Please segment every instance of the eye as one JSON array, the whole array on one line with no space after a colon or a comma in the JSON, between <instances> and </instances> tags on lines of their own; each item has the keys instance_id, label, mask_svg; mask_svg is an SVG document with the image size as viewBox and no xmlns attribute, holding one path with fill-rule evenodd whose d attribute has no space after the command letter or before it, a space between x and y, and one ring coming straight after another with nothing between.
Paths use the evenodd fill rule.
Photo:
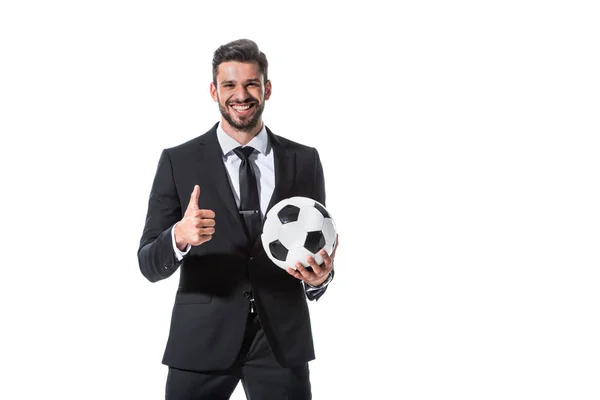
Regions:
<instances>
[{"instance_id":1,"label":"eye","mask_svg":"<svg viewBox=\"0 0 600 400\"><path fill-rule=\"evenodd\" d=\"M234 85L230 83L228 83L221 86L224 86L222 87L229 88L233 88Z\"/></svg>"},{"instance_id":2,"label":"eye","mask_svg":"<svg viewBox=\"0 0 600 400\"><path fill-rule=\"evenodd\" d=\"M258 84L256 83L249 83L248 86L253 87L258 87Z\"/></svg>"}]
</instances>

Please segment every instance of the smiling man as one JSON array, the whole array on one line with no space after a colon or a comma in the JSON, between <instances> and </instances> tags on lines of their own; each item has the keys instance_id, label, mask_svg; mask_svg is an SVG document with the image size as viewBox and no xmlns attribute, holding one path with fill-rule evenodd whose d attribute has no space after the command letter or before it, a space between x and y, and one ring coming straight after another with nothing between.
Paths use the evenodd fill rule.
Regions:
<instances>
[{"instance_id":1,"label":"smiling man","mask_svg":"<svg viewBox=\"0 0 600 400\"><path fill-rule=\"evenodd\" d=\"M334 251L331 257L322 251L323 263L319 265L309 257L310 269L299 264L284 271L273 264L263 250L260 234L266 212L280 200L294 196L310 197L325 205L325 188L323 171L317 150L288 140L271 132L261 120L264 107L271 94L267 58L252 40L241 39L221 46L214 53L210 94L219 107L222 119L206 133L181 145L163 150L151 190L146 221L138 251L139 266L143 275L152 282L168 278L179 269L179 285L175 298L169 335L162 363L169 367L166 388L166 400L228 399L241 379L247 399L311 399L308 362L315 358L307 301L322 297L333 277Z\"/></svg>"}]
</instances>

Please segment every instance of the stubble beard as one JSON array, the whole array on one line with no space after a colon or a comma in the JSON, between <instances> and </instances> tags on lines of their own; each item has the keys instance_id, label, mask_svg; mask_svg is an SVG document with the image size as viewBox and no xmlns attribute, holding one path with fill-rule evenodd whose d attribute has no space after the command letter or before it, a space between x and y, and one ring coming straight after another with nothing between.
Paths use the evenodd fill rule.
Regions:
<instances>
[{"instance_id":1,"label":"stubble beard","mask_svg":"<svg viewBox=\"0 0 600 400\"><path fill-rule=\"evenodd\" d=\"M220 112L224 119L228 122L230 126L237 130L242 132L251 133L256 127L258 123L261 118L264 108L264 103L259 103L255 101L256 107L255 112L249 120L240 120L240 122L236 122L232 117L230 111L229 113L225 105L224 107L218 98L219 108Z\"/></svg>"}]
</instances>

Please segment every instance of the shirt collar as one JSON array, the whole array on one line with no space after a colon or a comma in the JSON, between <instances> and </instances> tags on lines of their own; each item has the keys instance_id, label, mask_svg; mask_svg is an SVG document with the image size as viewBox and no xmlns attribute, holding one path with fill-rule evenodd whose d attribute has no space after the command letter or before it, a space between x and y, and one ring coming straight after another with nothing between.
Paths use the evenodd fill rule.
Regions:
<instances>
[{"instance_id":1,"label":"shirt collar","mask_svg":"<svg viewBox=\"0 0 600 400\"><path fill-rule=\"evenodd\" d=\"M236 140L232 138L223 130L220 121L217 128L217 138L222 150L223 156L227 156L234 149L241 146ZM263 126L259 132L246 146L250 146L252 147L264 155L268 154L269 148L269 138L267 133L265 124L263 122Z\"/></svg>"}]
</instances>

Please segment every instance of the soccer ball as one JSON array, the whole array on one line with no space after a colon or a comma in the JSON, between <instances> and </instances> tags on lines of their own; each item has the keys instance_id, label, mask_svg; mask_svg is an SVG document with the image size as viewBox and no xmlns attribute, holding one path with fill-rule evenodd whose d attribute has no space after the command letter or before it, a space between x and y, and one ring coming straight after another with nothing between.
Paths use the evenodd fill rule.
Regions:
<instances>
[{"instance_id":1,"label":"soccer ball","mask_svg":"<svg viewBox=\"0 0 600 400\"><path fill-rule=\"evenodd\" d=\"M332 217L322 204L312 199L305 197L296 196L282 200L272 207L267 213L261 237L264 250L273 263L284 270L288 267L296 269L295 263L299 262L306 267L310 267L306 260L307 256L313 256L318 265L324 261L318 252L323 248L330 256L336 245L336 227Z\"/></svg>"}]
</instances>

